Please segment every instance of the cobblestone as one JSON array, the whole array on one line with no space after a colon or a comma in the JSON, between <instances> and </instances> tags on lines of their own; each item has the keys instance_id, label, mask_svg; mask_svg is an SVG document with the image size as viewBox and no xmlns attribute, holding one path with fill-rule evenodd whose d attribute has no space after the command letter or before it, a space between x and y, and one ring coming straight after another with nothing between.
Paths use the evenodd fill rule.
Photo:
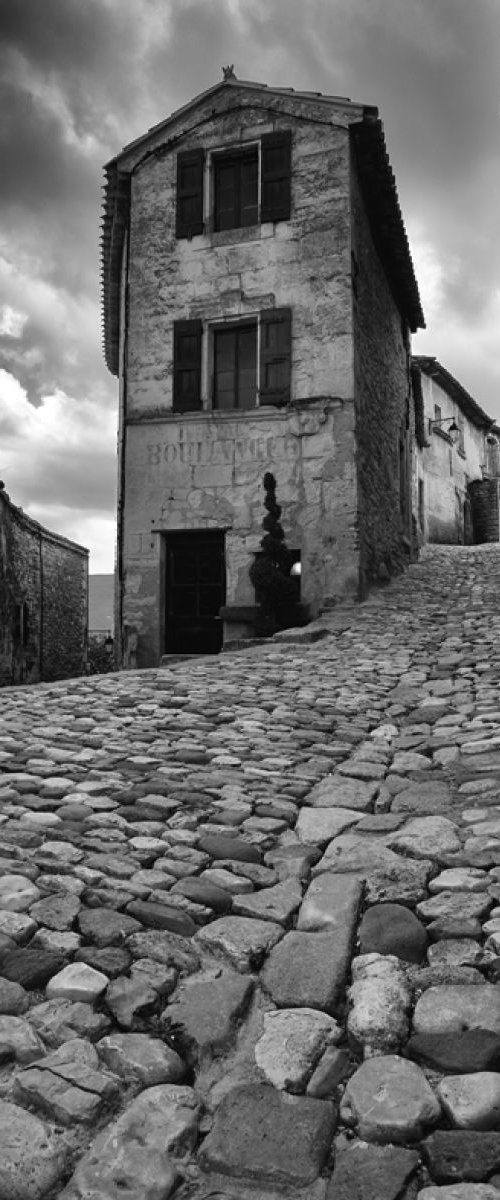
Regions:
<instances>
[{"instance_id":1,"label":"cobblestone","mask_svg":"<svg viewBox=\"0 0 500 1200\"><path fill-rule=\"evenodd\" d=\"M0 1193L8 1200L103 1200L123 1189L146 1200L215 1197L243 1200L257 1188L263 1200L371 1200L385 1197L500 1195L498 1128L500 1069L500 548L426 547L418 564L356 608L323 615L309 631L320 640L287 635L243 652L177 662L162 668L3 690L0 720L0 1139L7 1149L0 1167Z\"/></svg>"}]
</instances>

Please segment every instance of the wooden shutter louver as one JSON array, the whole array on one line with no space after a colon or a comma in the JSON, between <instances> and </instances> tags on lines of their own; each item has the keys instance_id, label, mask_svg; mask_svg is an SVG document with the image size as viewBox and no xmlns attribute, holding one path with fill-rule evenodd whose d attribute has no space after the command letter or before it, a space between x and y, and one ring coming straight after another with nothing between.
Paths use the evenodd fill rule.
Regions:
<instances>
[{"instance_id":1,"label":"wooden shutter louver","mask_svg":"<svg viewBox=\"0 0 500 1200\"><path fill-rule=\"evenodd\" d=\"M291 130L285 130L263 136L261 142L261 222L285 220L290 218L291 204Z\"/></svg>"},{"instance_id":2,"label":"wooden shutter louver","mask_svg":"<svg viewBox=\"0 0 500 1200\"><path fill-rule=\"evenodd\" d=\"M272 309L263 311L260 316L260 370L259 397L261 405L286 405L290 400L291 362L291 309Z\"/></svg>"},{"instance_id":3,"label":"wooden shutter louver","mask_svg":"<svg viewBox=\"0 0 500 1200\"><path fill-rule=\"evenodd\" d=\"M204 226L203 217L204 165L204 152L202 148L178 153L177 158L176 220L176 238L187 238L203 233Z\"/></svg>"},{"instance_id":4,"label":"wooden shutter louver","mask_svg":"<svg viewBox=\"0 0 500 1200\"><path fill-rule=\"evenodd\" d=\"M179 412L196 411L202 409L201 384L201 354L202 324L201 320L182 320L174 322L174 359L173 382L173 410Z\"/></svg>"}]
</instances>

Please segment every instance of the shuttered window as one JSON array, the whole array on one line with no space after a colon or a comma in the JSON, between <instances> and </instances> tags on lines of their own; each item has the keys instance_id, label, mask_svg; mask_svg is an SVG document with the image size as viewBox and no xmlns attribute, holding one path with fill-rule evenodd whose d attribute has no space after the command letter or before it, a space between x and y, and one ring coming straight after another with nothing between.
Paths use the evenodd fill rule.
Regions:
<instances>
[{"instance_id":1,"label":"shuttered window","mask_svg":"<svg viewBox=\"0 0 500 1200\"><path fill-rule=\"evenodd\" d=\"M214 229L218 231L249 226L258 223L258 149L256 145L248 151L237 154L214 156Z\"/></svg>"},{"instance_id":2,"label":"shuttered window","mask_svg":"<svg viewBox=\"0 0 500 1200\"><path fill-rule=\"evenodd\" d=\"M201 385L201 348L202 324L200 320L189 320L174 322L174 361L173 384L173 410L180 412L195 411L202 408Z\"/></svg>"},{"instance_id":3,"label":"shuttered window","mask_svg":"<svg viewBox=\"0 0 500 1200\"><path fill-rule=\"evenodd\" d=\"M248 227L261 222L273 222L289 219L291 210L291 130L284 130L262 136L260 144L260 196L259 191L259 148L257 144L213 155L214 231L220 231ZM176 237L187 238L204 232L204 150L196 149L178 153L177 162Z\"/></svg>"},{"instance_id":4,"label":"shuttered window","mask_svg":"<svg viewBox=\"0 0 500 1200\"><path fill-rule=\"evenodd\" d=\"M260 316L260 371L259 392L261 405L284 405L290 401L291 361L291 309L274 309L263 311Z\"/></svg>"},{"instance_id":5,"label":"shuttered window","mask_svg":"<svg viewBox=\"0 0 500 1200\"><path fill-rule=\"evenodd\" d=\"M291 206L291 133L288 129L263 136L261 142L261 222L284 220L289 219Z\"/></svg>"},{"instance_id":6,"label":"shuttered window","mask_svg":"<svg viewBox=\"0 0 500 1200\"><path fill-rule=\"evenodd\" d=\"M200 149L182 152L177 155L177 192L176 215L176 238L192 237L203 232L203 188L204 166L204 151Z\"/></svg>"}]
</instances>

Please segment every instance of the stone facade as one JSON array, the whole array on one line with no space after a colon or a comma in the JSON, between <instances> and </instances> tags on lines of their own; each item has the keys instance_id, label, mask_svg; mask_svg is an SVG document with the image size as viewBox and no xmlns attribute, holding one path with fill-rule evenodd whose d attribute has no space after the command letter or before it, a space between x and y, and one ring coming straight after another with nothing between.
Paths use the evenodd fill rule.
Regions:
<instances>
[{"instance_id":1,"label":"stone facade","mask_svg":"<svg viewBox=\"0 0 500 1200\"><path fill-rule=\"evenodd\" d=\"M424 321L377 111L339 99L277 90L230 79L201 96L126 149L107 168L103 254L106 358L120 380L120 485L116 629L125 665L152 666L168 648L169 602L174 547L181 534L220 534L225 567L221 601L225 613L251 610L256 598L247 572L262 535L263 475L274 473L287 543L301 561L301 598L315 616L326 603L361 596L371 581L401 569L411 550L411 476L406 455L411 426L409 375L409 332ZM217 157L231 149L238 161L253 146L262 182L266 137L289 138L291 202L286 216L219 230L213 213ZM243 327L256 332L256 397L251 405L216 407L218 333ZM265 389L263 345L272 314L288 321L290 386L278 400ZM179 161L188 154L203 156L203 222L189 237L179 234ZM175 328L184 320L199 339L197 411L178 411Z\"/></svg>"},{"instance_id":2,"label":"stone facade","mask_svg":"<svg viewBox=\"0 0 500 1200\"><path fill-rule=\"evenodd\" d=\"M86 658L88 550L45 529L12 503L3 489L0 493L0 686L68 678L84 674Z\"/></svg>"},{"instance_id":3,"label":"stone facade","mask_svg":"<svg viewBox=\"0 0 500 1200\"><path fill-rule=\"evenodd\" d=\"M417 356L413 360L413 375L420 408L420 434L416 441L413 472L413 506L418 522L421 539L435 543L459 544L498 540L498 488L495 481L498 471L498 439L493 422L451 374L434 358Z\"/></svg>"}]
</instances>

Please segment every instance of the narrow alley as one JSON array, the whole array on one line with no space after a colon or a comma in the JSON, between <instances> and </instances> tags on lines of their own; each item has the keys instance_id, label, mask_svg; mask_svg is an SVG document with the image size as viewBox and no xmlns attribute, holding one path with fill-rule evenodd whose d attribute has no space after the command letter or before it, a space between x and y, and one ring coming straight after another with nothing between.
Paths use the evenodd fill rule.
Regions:
<instances>
[{"instance_id":1,"label":"narrow alley","mask_svg":"<svg viewBox=\"0 0 500 1200\"><path fill-rule=\"evenodd\" d=\"M0 1200L314 1200L500 1200L500 546L426 547L419 562L355 609L334 608L310 626L247 650L177 662L168 667L2 690L0 699Z\"/></svg>"}]
</instances>

